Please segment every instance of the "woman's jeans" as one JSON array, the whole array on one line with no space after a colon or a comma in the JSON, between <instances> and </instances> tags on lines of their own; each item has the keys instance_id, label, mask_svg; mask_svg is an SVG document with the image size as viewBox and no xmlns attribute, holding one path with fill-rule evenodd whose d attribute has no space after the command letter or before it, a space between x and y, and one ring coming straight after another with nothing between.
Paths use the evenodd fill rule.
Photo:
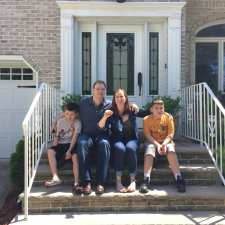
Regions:
<instances>
[{"instance_id":1,"label":"woman's jeans","mask_svg":"<svg viewBox=\"0 0 225 225\"><path fill-rule=\"evenodd\" d=\"M115 160L114 162L117 176L122 176L123 171L125 168L125 166L127 166L130 176L133 177L136 175L137 169L137 153L138 145L137 140L131 140L126 143L124 143L120 141L113 144Z\"/></svg>"}]
</instances>

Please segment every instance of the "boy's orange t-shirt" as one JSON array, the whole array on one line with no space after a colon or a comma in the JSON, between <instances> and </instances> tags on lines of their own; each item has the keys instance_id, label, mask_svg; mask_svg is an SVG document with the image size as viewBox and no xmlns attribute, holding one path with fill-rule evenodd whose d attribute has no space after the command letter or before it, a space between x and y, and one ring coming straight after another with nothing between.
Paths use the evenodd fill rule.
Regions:
<instances>
[{"instance_id":1,"label":"boy's orange t-shirt","mask_svg":"<svg viewBox=\"0 0 225 225\"><path fill-rule=\"evenodd\" d=\"M171 138L172 139L174 135L174 126L173 117L169 114L165 112L162 116L161 118L157 119L152 115L146 116L144 119L144 132L145 136L150 135L158 142L161 144L165 139L166 137L170 136Z\"/></svg>"}]
</instances>

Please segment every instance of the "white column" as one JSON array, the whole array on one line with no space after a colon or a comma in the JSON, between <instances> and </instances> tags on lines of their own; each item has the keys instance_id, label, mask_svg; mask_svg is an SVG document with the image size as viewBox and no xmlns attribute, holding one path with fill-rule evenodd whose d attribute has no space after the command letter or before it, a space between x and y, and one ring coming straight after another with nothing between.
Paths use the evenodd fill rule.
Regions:
<instances>
[{"instance_id":1,"label":"white column","mask_svg":"<svg viewBox=\"0 0 225 225\"><path fill-rule=\"evenodd\" d=\"M177 17L169 17L168 20L168 95L174 97L178 96L180 94L181 84L181 16Z\"/></svg>"},{"instance_id":2,"label":"white column","mask_svg":"<svg viewBox=\"0 0 225 225\"><path fill-rule=\"evenodd\" d=\"M73 93L74 91L74 19L72 15L62 14L61 15L61 90L66 93Z\"/></svg>"}]
</instances>

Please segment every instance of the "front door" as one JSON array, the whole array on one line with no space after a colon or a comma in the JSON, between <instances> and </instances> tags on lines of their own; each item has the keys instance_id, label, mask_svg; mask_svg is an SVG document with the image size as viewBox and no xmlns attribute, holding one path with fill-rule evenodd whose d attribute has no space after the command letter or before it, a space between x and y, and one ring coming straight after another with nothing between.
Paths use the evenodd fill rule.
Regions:
<instances>
[{"instance_id":1,"label":"front door","mask_svg":"<svg viewBox=\"0 0 225 225\"><path fill-rule=\"evenodd\" d=\"M98 55L99 69L98 73L99 79L106 81L108 87L107 90L107 95L109 98L112 96L114 91L118 88L122 88L126 90L130 101L135 102L139 105L143 105L143 80L144 76L143 71L143 26L123 25L125 26L117 25L101 25L99 29L98 50Z\"/></svg>"},{"instance_id":2,"label":"front door","mask_svg":"<svg viewBox=\"0 0 225 225\"><path fill-rule=\"evenodd\" d=\"M164 33L165 27L164 23L159 23L139 22L139 24L132 24L127 23L121 24L121 21L116 20L114 26L112 21L102 21L102 23L89 23L86 21L80 21L79 30L77 38L78 42L76 42L75 49L81 49L75 53L77 58L75 66L75 93L85 95L91 95L91 85L97 80L104 80L108 86L107 91L107 97L112 98L113 92L119 88L124 88L127 92L130 102L134 102L141 107L158 95L166 95L167 91L167 74L166 67L167 63L166 58L166 37Z\"/></svg>"}]
</instances>

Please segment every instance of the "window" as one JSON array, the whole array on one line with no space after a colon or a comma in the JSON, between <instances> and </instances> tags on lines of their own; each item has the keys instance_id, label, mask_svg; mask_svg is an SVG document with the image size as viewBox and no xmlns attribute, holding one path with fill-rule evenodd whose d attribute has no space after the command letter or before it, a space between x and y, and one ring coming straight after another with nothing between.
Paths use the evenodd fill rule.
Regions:
<instances>
[{"instance_id":1,"label":"window","mask_svg":"<svg viewBox=\"0 0 225 225\"><path fill-rule=\"evenodd\" d=\"M90 95L91 93L91 32L83 32L82 35L82 94L85 95Z\"/></svg>"},{"instance_id":2,"label":"window","mask_svg":"<svg viewBox=\"0 0 225 225\"><path fill-rule=\"evenodd\" d=\"M108 94L112 95L115 90L119 88L122 88L126 90L128 95L134 95L134 33L107 33L107 78L108 90Z\"/></svg>"},{"instance_id":3,"label":"window","mask_svg":"<svg viewBox=\"0 0 225 225\"><path fill-rule=\"evenodd\" d=\"M205 28L198 32L197 37L225 37L225 24L218 24L220 25L216 25Z\"/></svg>"},{"instance_id":4,"label":"window","mask_svg":"<svg viewBox=\"0 0 225 225\"><path fill-rule=\"evenodd\" d=\"M158 86L159 64L159 33L155 32L150 32L149 35L149 95L157 95L158 93Z\"/></svg>"},{"instance_id":5,"label":"window","mask_svg":"<svg viewBox=\"0 0 225 225\"><path fill-rule=\"evenodd\" d=\"M0 80L10 80L10 68L0 68Z\"/></svg>"},{"instance_id":6,"label":"window","mask_svg":"<svg viewBox=\"0 0 225 225\"><path fill-rule=\"evenodd\" d=\"M33 71L29 68L0 68L0 80L33 80Z\"/></svg>"},{"instance_id":7,"label":"window","mask_svg":"<svg viewBox=\"0 0 225 225\"><path fill-rule=\"evenodd\" d=\"M221 91L225 92L225 24L212 25L214 26L207 27L199 31L196 35L196 57L195 70L195 79L196 83L203 82L207 82L208 84L214 92Z\"/></svg>"}]
</instances>

